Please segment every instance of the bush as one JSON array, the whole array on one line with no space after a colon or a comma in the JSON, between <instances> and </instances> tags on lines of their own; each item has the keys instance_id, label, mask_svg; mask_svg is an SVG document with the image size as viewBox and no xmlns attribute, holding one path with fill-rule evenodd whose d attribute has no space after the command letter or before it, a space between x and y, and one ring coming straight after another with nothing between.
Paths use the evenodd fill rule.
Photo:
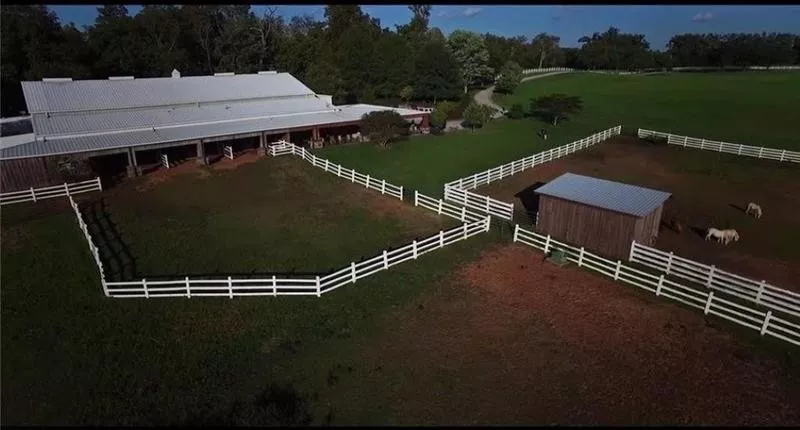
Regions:
<instances>
[{"instance_id":1,"label":"bush","mask_svg":"<svg viewBox=\"0 0 800 430\"><path fill-rule=\"evenodd\" d=\"M490 107L476 104L477 103L471 102L464 111L464 119L468 126L472 128L481 127L486 124L490 120L493 113L494 113L494 109Z\"/></svg>"},{"instance_id":2,"label":"bush","mask_svg":"<svg viewBox=\"0 0 800 430\"><path fill-rule=\"evenodd\" d=\"M388 146L390 142L398 138L409 134L409 126L405 119L398 113L390 110L373 112L363 115L361 122L361 130L370 140L375 142L384 147Z\"/></svg>"},{"instance_id":3,"label":"bush","mask_svg":"<svg viewBox=\"0 0 800 430\"><path fill-rule=\"evenodd\" d=\"M495 91L506 94L511 93L517 88L521 81L523 73L522 72L522 68L516 63L512 61L508 61L503 67L500 73L499 79L497 81Z\"/></svg>"},{"instance_id":4,"label":"bush","mask_svg":"<svg viewBox=\"0 0 800 430\"><path fill-rule=\"evenodd\" d=\"M525 115L525 111L523 105L518 103L514 103L510 108L506 114L507 117L513 119L522 119Z\"/></svg>"}]
</instances>

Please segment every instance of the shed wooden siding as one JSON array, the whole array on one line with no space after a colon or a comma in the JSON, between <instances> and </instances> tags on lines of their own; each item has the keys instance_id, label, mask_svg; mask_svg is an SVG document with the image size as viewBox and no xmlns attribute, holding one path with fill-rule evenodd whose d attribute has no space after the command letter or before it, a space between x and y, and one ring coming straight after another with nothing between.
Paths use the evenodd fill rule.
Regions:
<instances>
[{"instance_id":1,"label":"shed wooden siding","mask_svg":"<svg viewBox=\"0 0 800 430\"><path fill-rule=\"evenodd\" d=\"M0 161L0 191L5 192L9 192L16 191L33 187L42 187L59 184L63 182L53 158L39 157L34 158L30 158L7 160Z\"/></svg>"},{"instance_id":2,"label":"shed wooden siding","mask_svg":"<svg viewBox=\"0 0 800 430\"><path fill-rule=\"evenodd\" d=\"M651 238L658 235L661 218L663 209L663 205L661 205L648 215L637 220L636 226L633 238L630 239L644 244L651 244Z\"/></svg>"}]
</instances>

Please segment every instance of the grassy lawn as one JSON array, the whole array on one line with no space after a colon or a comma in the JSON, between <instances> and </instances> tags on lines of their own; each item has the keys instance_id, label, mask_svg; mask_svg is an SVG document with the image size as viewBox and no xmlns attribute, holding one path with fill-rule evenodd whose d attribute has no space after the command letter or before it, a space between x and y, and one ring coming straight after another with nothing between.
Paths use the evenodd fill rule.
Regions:
<instances>
[{"instance_id":1,"label":"grassy lawn","mask_svg":"<svg viewBox=\"0 0 800 430\"><path fill-rule=\"evenodd\" d=\"M48 203L3 207L2 240L2 415L6 424L132 424L227 423L233 407L238 418L253 424L285 424L312 419L313 387L298 393L291 384L309 370L291 365L302 356L315 354L315 345L326 345L356 335L368 327L376 316L443 279L457 262L478 252L481 241L492 241L493 237L480 237L399 266L320 298L289 297L224 300L116 300L103 297L96 270L72 213L62 200ZM145 192L136 192L137 183L104 193L105 208L96 210L114 224L120 235L105 248L108 257L126 252L135 259L137 275L174 274L178 271L217 272L325 269L377 253L384 247L402 245L412 238L453 224L416 207L367 191L289 157L265 159L232 172L176 177ZM85 196L82 205L91 205L97 198Z\"/></svg>"},{"instance_id":2,"label":"grassy lawn","mask_svg":"<svg viewBox=\"0 0 800 430\"><path fill-rule=\"evenodd\" d=\"M588 74L564 74L523 83L514 95L496 95L496 101L507 107L514 102L527 103L529 99L541 94L556 92L583 96L584 112L554 128L537 120L498 120L477 131L462 131L440 136L422 136L398 143L388 151L372 145L335 146L317 150L319 155L359 170L435 196L441 195L443 183L523 157L550 147L562 145L613 126L622 125L625 132L634 132L639 127L674 133L753 145L800 149L796 135L795 119L800 113L800 73L720 73L716 74L682 74L639 76L623 76ZM550 129L549 139L545 142L535 135L542 126Z\"/></svg>"},{"instance_id":3,"label":"grassy lawn","mask_svg":"<svg viewBox=\"0 0 800 430\"><path fill-rule=\"evenodd\" d=\"M604 128L613 123L630 129L643 128L691 136L751 145L800 150L794 124L800 112L800 73L755 73L712 73L696 74L684 73L637 76L623 76L592 74L564 74L523 83L513 95L495 95L495 101L507 108L515 102L527 107L530 99L546 94L559 92L583 97L585 110L564 128Z\"/></svg>"}]
</instances>

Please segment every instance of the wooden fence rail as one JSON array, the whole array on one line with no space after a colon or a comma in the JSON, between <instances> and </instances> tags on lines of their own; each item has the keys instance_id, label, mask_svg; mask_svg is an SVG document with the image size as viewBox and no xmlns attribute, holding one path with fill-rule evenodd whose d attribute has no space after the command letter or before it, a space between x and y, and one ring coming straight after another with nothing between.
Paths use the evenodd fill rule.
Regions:
<instances>
[{"instance_id":1,"label":"wooden fence rail","mask_svg":"<svg viewBox=\"0 0 800 430\"><path fill-rule=\"evenodd\" d=\"M789 162L800 163L800 152L787 150L736 144L672 134L643 129L639 128L637 132L638 137L643 138L654 137L667 138L667 144L726 153L743 156Z\"/></svg>"},{"instance_id":2,"label":"wooden fence rail","mask_svg":"<svg viewBox=\"0 0 800 430\"><path fill-rule=\"evenodd\" d=\"M694 308L703 310L704 314L712 314L740 325L759 331L762 336L767 335L800 346L800 325L777 316L770 309L766 312L746 306L715 296L713 291L699 291L668 279L663 275L658 276L624 265L620 260L612 261L587 251L583 247L577 248L557 241L549 235L545 236L522 228L516 224L513 240L543 251L546 254L555 249L564 250L568 260L577 263L579 267L586 267L612 278L633 285L651 292L658 296L666 297Z\"/></svg>"},{"instance_id":3,"label":"wooden fence rail","mask_svg":"<svg viewBox=\"0 0 800 430\"><path fill-rule=\"evenodd\" d=\"M314 166L353 182L382 193L387 194L402 200L403 198L403 187L394 185L381 179L373 178L369 175L365 175L331 162L329 160L317 157L305 149L285 141L279 141L269 145L268 151L270 155L275 156L292 154L299 156Z\"/></svg>"},{"instance_id":4,"label":"wooden fence rail","mask_svg":"<svg viewBox=\"0 0 800 430\"><path fill-rule=\"evenodd\" d=\"M795 292L776 287L763 280L758 281L719 269L712 265L707 265L675 255L671 252L667 252L643 245L633 241L631 247L629 261L644 265L674 276L698 283L710 289L717 291L752 302L770 309L796 317L800 317L800 293Z\"/></svg>"},{"instance_id":5,"label":"wooden fence rail","mask_svg":"<svg viewBox=\"0 0 800 430\"><path fill-rule=\"evenodd\" d=\"M94 191L102 191L102 186L99 176L98 178L74 183L66 183L59 185L15 191L12 192L0 193L0 205L4 205L31 201L35 202L42 200L56 197L60 197L89 192Z\"/></svg>"}]
</instances>

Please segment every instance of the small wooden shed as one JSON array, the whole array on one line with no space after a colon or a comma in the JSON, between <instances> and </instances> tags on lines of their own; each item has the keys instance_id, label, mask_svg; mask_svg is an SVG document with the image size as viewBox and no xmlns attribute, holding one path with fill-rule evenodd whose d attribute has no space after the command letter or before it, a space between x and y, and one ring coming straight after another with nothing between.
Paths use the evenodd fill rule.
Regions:
<instances>
[{"instance_id":1,"label":"small wooden shed","mask_svg":"<svg viewBox=\"0 0 800 430\"><path fill-rule=\"evenodd\" d=\"M535 190L539 197L537 227L539 232L573 245L581 246L600 255L624 260L628 259L632 240L650 245L658 234L664 202L672 195L667 192L570 173L565 173Z\"/></svg>"}]
</instances>

